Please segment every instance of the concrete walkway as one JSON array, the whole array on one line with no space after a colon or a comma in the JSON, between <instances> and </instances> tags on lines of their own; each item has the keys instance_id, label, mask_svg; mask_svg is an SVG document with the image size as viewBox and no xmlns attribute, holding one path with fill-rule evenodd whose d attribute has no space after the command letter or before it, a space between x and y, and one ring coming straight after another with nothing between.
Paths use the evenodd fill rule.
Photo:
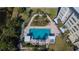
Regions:
<instances>
[{"instance_id":1,"label":"concrete walkway","mask_svg":"<svg viewBox=\"0 0 79 59\"><path fill-rule=\"evenodd\" d=\"M30 27L32 22L37 15L38 15L40 14L35 14L31 19L29 23L25 29L24 32L28 33L28 31Z\"/></svg>"},{"instance_id":2,"label":"concrete walkway","mask_svg":"<svg viewBox=\"0 0 79 59\"><path fill-rule=\"evenodd\" d=\"M55 24L49 16L47 14L47 17L51 24L50 25L50 26L52 30L53 31L55 32L52 32L56 34L54 35L58 35L60 32Z\"/></svg>"},{"instance_id":3,"label":"concrete walkway","mask_svg":"<svg viewBox=\"0 0 79 59\"><path fill-rule=\"evenodd\" d=\"M49 16L47 15L48 20L50 21L49 25L45 26L31 26L31 24L34 19L37 15L41 16L41 14L35 14L31 19L29 23L25 29L24 30L24 36L26 36L29 31L29 28L50 28L51 29L51 33L55 33L56 36L58 33L60 33L60 32L57 27ZM28 50L28 48L22 48L24 51L25 49Z\"/></svg>"},{"instance_id":4,"label":"concrete walkway","mask_svg":"<svg viewBox=\"0 0 79 59\"><path fill-rule=\"evenodd\" d=\"M53 32L54 30L53 34L55 31L55 34L59 33L59 31L57 27L49 16L47 15L48 20L50 21L50 25L46 26L31 26L31 24L34 19L37 15L40 15L41 17L41 14L35 14L31 19L29 23L25 29L25 30L23 31L28 32L29 28L51 28L52 30Z\"/></svg>"},{"instance_id":5,"label":"concrete walkway","mask_svg":"<svg viewBox=\"0 0 79 59\"><path fill-rule=\"evenodd\" d=\"M34 15L31 19L29 23L25 29L24 30L24 36L27 36L27 33L29 33L29 29L32 28L47 28L51 29L51 33L54 33L56 37L60 32L55 24L49 16L47 15L48 20L50 21L48 25L46 26L31 26L31 24L34 19L37 15L41 16L41 14L34 14Z\"/></svg>"}]
</instances>

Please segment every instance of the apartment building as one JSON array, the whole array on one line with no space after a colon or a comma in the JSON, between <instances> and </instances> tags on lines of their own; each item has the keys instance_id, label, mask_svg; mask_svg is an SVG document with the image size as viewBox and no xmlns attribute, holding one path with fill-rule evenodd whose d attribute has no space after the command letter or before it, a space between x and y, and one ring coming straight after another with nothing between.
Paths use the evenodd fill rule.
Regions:
<instances>
[{"instance_id":1,"label":"apartment building","mask_svg":"<svg viewBox=\"0 0 79 59\"><path fill-rule=\"evenodd\" d=\"M69 30L69 35L68 33L69 37L68 38L70 39L73 44L79 48L79 8L77 7L73 8L75 7L61 7L60 11L59 11L56 19L58 20L62 20L61 21L66 28L64 29Z\"/></svg>"}]
</instances>

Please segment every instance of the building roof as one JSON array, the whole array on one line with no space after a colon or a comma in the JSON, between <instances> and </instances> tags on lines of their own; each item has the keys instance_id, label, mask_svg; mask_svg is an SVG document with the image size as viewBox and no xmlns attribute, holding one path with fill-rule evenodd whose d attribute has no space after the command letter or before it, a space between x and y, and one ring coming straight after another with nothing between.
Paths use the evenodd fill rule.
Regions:
<instances>
[{"instance_id":1,"label":"building roof","mask_svg":"<svg viewBox=\"0 0 79 59\"><path fill-rule=\"evenodd\" d=\"M73 12L75 12L76 17L79 18L79 7L71 7L72 10L73 8Z\"/></svg>"},{"instance_id":2,"label":"building roof","mask_svg":"<svg viewBox=\"0 0 79 59\"><path fill-rule=\"evenodd\" d=\"M74 8L79 14L79 7L74 7Z\"/></svg>"},{"instance_id":3,"label":"building roof","mask_svg":"<svg viewBox=\"0 0 79 59\"><path fill-rule=\"evenodd\" d=\"M70 10L75 13L76 17L79 18L79 7L69 7Z\"/></svg>"}]
</instances>

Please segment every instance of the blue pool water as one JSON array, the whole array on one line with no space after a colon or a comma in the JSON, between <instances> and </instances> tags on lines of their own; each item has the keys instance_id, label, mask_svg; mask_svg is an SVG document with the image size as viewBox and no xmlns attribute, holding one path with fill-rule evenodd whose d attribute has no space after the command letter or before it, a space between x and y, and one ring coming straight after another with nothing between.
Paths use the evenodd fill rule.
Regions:
<instances>
[{"instance_id":1,"label":"blue pool water","mask_svg":"<svg viewBox=\"0 0 79 59\"><path fill-rule=\"evenodd\" d=\"M38 40L46 40L50 34L50 32L51 34L50 29L37 29L33 28L29 30L29 35L30 33L31 38Z\"/></svg>"}]
</instances>

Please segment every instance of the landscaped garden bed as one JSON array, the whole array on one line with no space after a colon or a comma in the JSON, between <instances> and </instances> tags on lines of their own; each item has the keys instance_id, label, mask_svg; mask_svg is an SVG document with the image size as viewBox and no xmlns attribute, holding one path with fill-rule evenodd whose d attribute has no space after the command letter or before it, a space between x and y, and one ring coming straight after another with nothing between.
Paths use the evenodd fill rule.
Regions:
<instances>
[{"instance_id":1,"label":"landscaped garden bed","mask_svg":"<svg viewBox=\"0 0 79 59\"><path fill-rule=\"evenodd\" d=\"M40 15L36 16L31 25L32 26L44 26L48 25L49 21L47 18L48 17L44 15L40 16L38 16Z\"/></svg>"}]
</instances>

